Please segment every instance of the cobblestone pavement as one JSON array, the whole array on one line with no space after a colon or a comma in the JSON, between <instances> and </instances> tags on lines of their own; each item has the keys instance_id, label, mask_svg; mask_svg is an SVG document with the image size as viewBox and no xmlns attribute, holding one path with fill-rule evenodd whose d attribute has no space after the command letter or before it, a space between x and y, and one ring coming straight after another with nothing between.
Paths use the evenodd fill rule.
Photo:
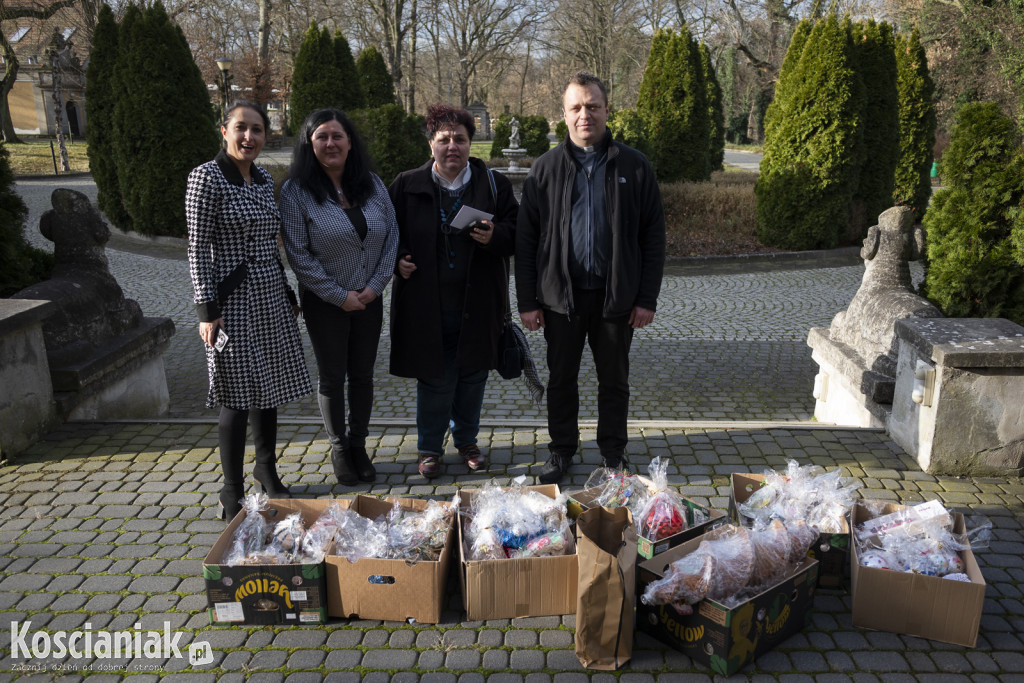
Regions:
<instances>
[{"instance_id":1,"label":"cobblestone pavement","mask_svg":"<svg viewBox=\"0 0 1024 683\"><path fill-rule=\"evenodd\" d=\"M440 625L335 619L320 627L209 627L200 562L225 525L215 517L220 482L216 429L200 402L206 383L194 334L186 267L177 247L148 246L143 249L117 238L108 256L119 282L149 315L172 315L180 329L166 357L178 421L65 424L13 462L0 463L0 680L170 681L427 681L452 682L709 681L712 671L642 633L636 636L632 662L616 674L583 671L573 652L574 616L465 622L455 573L449 579L445 614ZM808 326L826 324L854 293L862 270L855 267L691 274L669 274L656 326L637 335L633 366L635 383L628 461L642 471L654 455L671 457L670 482L686 497L725 510L731 473L784 467L787 458L842 471L859 482L863 498L909 502L938 499L956 510L987 515L995 527L991 547L976 554L988 584L978 644L974 649L852 627L849 589L818 589L810 625L739 673L737 681L1024 681L1024 534L1024 482L1020 479L928 476L882 432L810 426L812 362L803 341ZM460 487L478 487L492 476L502 484L523 473L531 480L546 456L547 431L527 422L540 419L516 384L492 380L485 410L491 418L479 437L491 460L487 474L471 474L450 448L443 476L427 482L416 471L411 387L379 375L377 415L369 440L380 475L376 484L359 488L334 485L325 435L310 404L298 403L282 422L278 435L283 478L298 496L327 497L364 493L450 498ZM190 668L187 659L88 660L11 658L12 621L44 631L166 629L183 634L179 645L208 641L216 657L211 665ZM578 490L600 458L590 427L584 429L582 454L563 483L563 489ZM32 181L21 181L18 190L32 197ZM738 426L736 419L770 424Z\"/></svg>"}]
</instances>

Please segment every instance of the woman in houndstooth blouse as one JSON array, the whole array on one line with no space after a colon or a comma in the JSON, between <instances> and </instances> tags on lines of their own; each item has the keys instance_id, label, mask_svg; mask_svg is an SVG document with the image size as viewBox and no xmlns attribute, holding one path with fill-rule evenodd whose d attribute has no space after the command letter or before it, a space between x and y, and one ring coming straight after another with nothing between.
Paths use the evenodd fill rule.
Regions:
<instances>
[{"instance_id":1,"label":"woman in houndstooth blouse","mask_svg":"<svg viewBox=\"0 0 1024 683\"><path fill-rule=\"evenodd\" d=\"M221 131L227 146L215 159L194 169L187 180L186 210L189 238L188 255L201 336L206 349L209 378L208 407L220 406L219 447L225 481L219 497L227 521L239 511L244 490L243 463L247 422L251 422L256 453L253 477L271 497L291 497L276 471L277 406L312 393L292 301L295 297L286 281L278 249L280 216L274 201L272 177L254 163L265 141L268 122L266 115L256 104L240 101L229 110Z\"/></svg>"},{"instance_id":2,"label":"woman in houndstooth blouse","mask_svg":"<svg viewBox=\"0 0 1024 683\"><path fill-rule=\"evenodd\" d=\"M390 199L382 180L370 171L369 153L348 117L337 109L313 111L305 120L297 138L290 177L282 189L280 200L285 246L289 261L298 279L305 321L317 360L319 372L318 402L331 445L332 464L339 483L349 485L374 481L377 473L365 448L373 399L373 375L383 320L382 294L394 271L399 233ZM346 435L346 379L348 387L348 431Z\"/></svg>"}]
</instances>

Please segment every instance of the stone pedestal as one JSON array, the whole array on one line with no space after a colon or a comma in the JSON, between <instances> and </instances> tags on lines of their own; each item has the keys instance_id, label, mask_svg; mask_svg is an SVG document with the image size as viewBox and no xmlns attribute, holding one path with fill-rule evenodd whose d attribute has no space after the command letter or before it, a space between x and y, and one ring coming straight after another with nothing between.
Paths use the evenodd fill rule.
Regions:
<instances>
[{"instance_id":1,"label":"stone pedestal","mask_svg":"<svg viewBox=\"0 0 1024 683\"><path fill-rule=\"evenodd\" d=\"M514 148L506 148L502 150L503 156L508 162L508 168L495 168L494 170L500 172L508 178L511 182L513 187L513 191L517 201L521 201L522 187L529 172L526 168L521 168L519 164L527 155L526 149L516 147Z\"/></svg>"},{"instance_id":2,"label":"stone pedestal","mask_svg":"<svg viewBox=\"0 0 1024 683\"><path fill-rule=\"evenodd\" d=\"M887 428L893 440L916 459L923 470L935 474L982 476L988 475L1019 476L1024 465L1024 328L1004 319L907 319L896 322L899 349L895 393Z\"/></svg>"},{"instance_id":3,"label":"stone pedestal","mask_svg":"<svg viewBox=\"0 0 1024 683\"><path fill-rule=\"evenodd\" d=\"M52 368L51 373L54 391L60 414L65 420L94 420L156 417L167 414L169 406L169 395L162 355L175 331L173 321L168 318L144 318L140 326L106 341L87 358L82 361Z\"/></svg>"},{"instance_id":4,"label":"stone pedestal","mask_svg":"<svg viewBox=\"0 0 1024 683\"><path fill-rule=\"evenodd\" d=\"M812 347L812 358L819 366L814 388L815 407L814 416L819 422L844 426L868 428L881 428L885 426L893 396L894 379L869 368L859 354L845 343L831 340L829 328L811 328L807 344Z\"/></svg>"},{"instance_id":5,"label":"stone pedestal","mask_svg":"<svg viewBox=\"0 0 1024 683\"><path fill-rule=\"evenodd\" d=\"M58 423L42 329L43 321L56 307L48 301L17 299L2 299L0 303L0 458L10 458L24 450Z\"/></svg>"}]
</instances>

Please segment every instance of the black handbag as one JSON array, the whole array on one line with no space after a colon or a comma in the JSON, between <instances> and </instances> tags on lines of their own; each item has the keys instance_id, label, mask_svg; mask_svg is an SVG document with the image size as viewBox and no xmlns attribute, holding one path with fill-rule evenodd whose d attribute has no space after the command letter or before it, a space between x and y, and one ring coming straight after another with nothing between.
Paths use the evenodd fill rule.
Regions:
<instances>
[{"instance_id":1,"label":"black handbag","mask_svg":"<svg viewBox=\"0 0 1024 683\"><path fill-rule=\"evenodd\" d=\"M498 361L496 371L505 379L516 379L522 375L524 364L524 351L521 345L525 343L525 337L522 331L512 320L507 312L501 335L498 342Z\"/></svg>"}]
</instances>

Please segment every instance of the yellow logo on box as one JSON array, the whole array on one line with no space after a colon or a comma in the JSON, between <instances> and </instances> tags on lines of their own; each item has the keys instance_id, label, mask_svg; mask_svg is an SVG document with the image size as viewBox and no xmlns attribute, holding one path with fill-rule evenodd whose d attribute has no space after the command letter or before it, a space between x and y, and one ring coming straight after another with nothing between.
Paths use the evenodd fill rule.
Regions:
<instances>
[{"instance_id":1,"label":"yellow logo on box","mask_svg":"<svg viewBox=\"0 0 1024 683\"><path fill-rule=\"evenodd\" d=\"M266 594L276 595L284 599L286 606L290 609L294 608L287 585L275 579L259 578L248 579L239 585L234 594L236 601L241 602L244 598L263 593Z\"/></svg>"},{"instance_id":2,"label":"yellow logo on box","mask_svg":"<svg viewBox=\"0 0 1024 683\"><path fill-rule=\"evenodd\" d=\"M786 623L791 613L791 606L787 603L783 608L777 617L773 619L766 624L766 630L767 634L772 635L779 633Z\"/></svg>"},{"instance_id":3,"label":"yellow logo on box","mask_svg":"<svg viewBox=\"0 0 1024 683\"><path fill-rule=\"evenodd\" d=\"M661 619L662 623L667 630L678 639L685 642L691 643L699 641L704 637L704 629L703 625L696 627L685 627L679 622L672 618L668 611L668 608L663 606L661 610Z\"/></svg>"}]
</instances>

